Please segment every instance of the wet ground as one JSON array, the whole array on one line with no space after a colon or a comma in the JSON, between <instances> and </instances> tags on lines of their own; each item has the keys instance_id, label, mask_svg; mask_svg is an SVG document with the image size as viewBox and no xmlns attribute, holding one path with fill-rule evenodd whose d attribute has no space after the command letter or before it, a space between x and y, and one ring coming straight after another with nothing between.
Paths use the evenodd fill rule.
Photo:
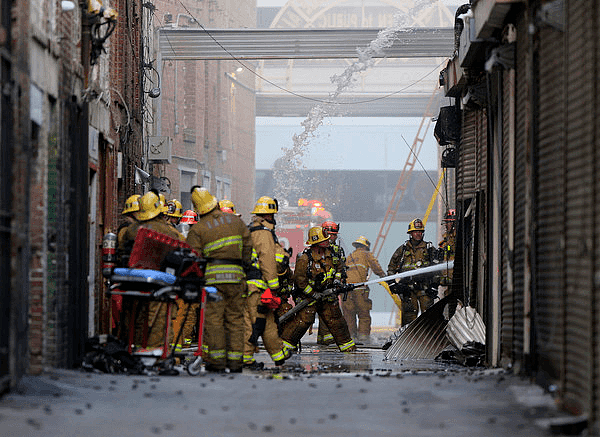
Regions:
<instances>
[{"instance_id":1,"label":"wet ground","mask_svg":"<svg viewBox=\"0 0 600 437\"><path fill-rule=\"evenodd\" d=\"M203 373L193 377L184 372L177 376L134 376L84 372L80 370L49 369L44 375L24 378L18 389L0 399L0 436L104 436L108 435L131 436L167 435L174 436L262 436L266 435L305 436L447 436L451 435L502 436L550 435L550 424L554 417L565 417L557 409L551 396L528 381L499 369L469 368L448 365L429 360L383 362L384 351L374 347L361 347L355 354L342 354L332 347L321 347L305 339L303 350L281 368L274 366L265 352L258 353L257 359L266 363L265 371L244 370L243 374L219 374Z\"/></svg>"}]
</instances>

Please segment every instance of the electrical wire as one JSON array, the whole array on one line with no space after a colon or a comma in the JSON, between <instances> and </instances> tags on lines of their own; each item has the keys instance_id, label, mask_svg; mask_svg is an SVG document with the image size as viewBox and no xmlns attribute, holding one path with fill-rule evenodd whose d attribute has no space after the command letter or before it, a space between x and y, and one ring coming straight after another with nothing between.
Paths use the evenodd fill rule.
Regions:
<instances>
[{"instance_id":1,"label":"electrical wire","mask_svg":"<svg viewBox=\"0 0 600 437\"><path fill-rule=\"evenodd\" d=\"M417 155L413 150L406 140L402 134L401 136L402 138L406 144L410 151L414 156L417 162L418 162L435 189L442 199L444 205L448 206L447 200L444 197L444 196L437 187L437 185L432 179L427 171L419 159Z\"/></svg>"},{"instance_id":2,"label":"electrical wire","mask_svg":"<svg viewBox=\"0 0 600 437\"><path fill-rule=\"evenodd\" d=\"M179 0L178 0L181 6L185 9L188 14L209 37L225 52L234 60L249 71L254 75L269 84L282 91L303 99L329 105L352 105L369 103L391 97L404 91L412 87L422 81L434 72L443 64L450 59L446 58L432 70L416 81L399 90L386 95L375 98L351 102L339 102L331 100L326 100L314 98L299 94L276 84L258 73L243 62L227 49L198 21L184 4ZM169 40L173 54L175 51Z\"/></svg>"}]
</instances>

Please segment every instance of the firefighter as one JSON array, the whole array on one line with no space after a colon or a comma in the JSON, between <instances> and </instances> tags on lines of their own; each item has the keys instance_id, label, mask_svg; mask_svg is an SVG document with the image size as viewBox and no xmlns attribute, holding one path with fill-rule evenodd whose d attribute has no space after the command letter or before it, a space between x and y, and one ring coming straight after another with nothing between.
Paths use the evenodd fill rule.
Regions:
<instances>
[{"instance_id":1,"label":"firefighter","mask_svg":"<svg viewBox=\"0 0 600 437\"><path fill-rule=\"evenodd\" d=\"M191 347L193 332L198 320L200 304L196 303L185 303L182 299L178 299L177 304L178 309L176 315L173 325L171 347L175 346L175 351L181 351L183 347ZM197 214L191 210L187 210L182 216L181 220L177 226L178 229L181 229L182 234L187 237L190 227L197 222Z\"/></svg>"},{"instance_id":2,"label":"firefighter","mask_svg":"<svg viewBox=\"0 0 600 437\"><path fill-rule=\"evenodd\" d=\"M264 346L276 365L282 365L286 359L292 355L289 349L285 348L281 339L278 334L278 328L275 313L282 301L280 294L279 271L278 263L284 260L285 252L279 243L275 231L275 215L278 211L278 201L265 195L258 199L252 212L254 216L249 226L252 243L252 265L247 274L247 292L245 312L245 328L244 367L261 368L263 363L257 363L253 357L259 337L262 337Z\"/></svg>"},{"instance_id":3,"label":"firefighter","mask_svg":"<svg viewBox=\"0 0 600 437\"><path fill-rule=\"evenodd\" d=\"M166 213L167 219L172 226L177 227L183 215L182 212L182 204L176 199L172 199L167 202L168 209Z\"/></svg>"},{"instance_id":4,"label":"firefighter","mask_svg":"<svg viewBox=\"0 0 600 437\"><path fill-rule=\"evenodd\" d=\"M241 372L243 363L244 334L243 299L245 273L244 268L250 264L252 250L250 232L241 219L232 214L222 212L218 207L218 200L204 188L193 186L191 193L191 199L198 216L198 222L191 227L187 237L188 244L208 260L205 277L207 285L215 286L223 300L206 304L203 343L203 352L206 371L223 372L227 368L232 372Z\"/></svg>"},{"instance_id":5,"label":"firefighter","mask_svg":"<svg viewBox=\"0 0 600 437\"><path fill-rule=\"evenodd\" d=\"M342 273L341 280L344 285L346 282L346 266L345 261L346 261L344 249L337 242L340 225L330 220L322 222L321 226L325 232L327 232L329 236L329 246L333 253L334 266L340 264L342 267ZM334 344L335 342L332 335L324 323L319 322L317 337L317 344L326 345Z\"/></svg>"},{"instance_id":6,"label":"firefighter","mask_svg":"<svg viewBox=\"0 0 600 437\"><path fill-rule=\"evenodd\" d=\"M300 299L312 299L310 296L341 284L342 270L343 268L341 264L334 265L333 252L329 246L329 237L322 227L318 226L310 228L306 244L310 246L297 259L294 274L294 282L296 290ZM314 300L284 324L281 336L286 347L292 349L297 349L300 340L315 320L315 314L319 314L319 319L326 324L341 352L351 352L356 350L356 346L349 333L347 325L341 313L337 295Z\"/></svg>"},{"instance_id":7,"label":"firefighter","mask_svg":"<svg viewBox=\"0 0 600 437\"><path fill-rule=\"evenodd\" d=\"M137 222L133 214L134 212L139 211L140 207L139 200L142 195L136 194L131 196L126 200L124 209L121 213L125 220L118 228L117 233L117 241L122 240L124 234L127 227L132 224ZM118 321L120 320L120 314L122 310L122 296L114 295L111 298L111 328L116 330ZM123 256L127 256L127 261L130 248L126 255L119 253L119 257ZM126 261L123 259L122 263Z\"/></svg>"},{"instance_id":8,"label":"firefighter","mask_svg":"<svg viewBox=\"0 0 600 437\"><path fill-rule=\"evenodd\" d=\"M390 260L387 271L388 275L429 266L436 262L435 253L432 243L423 241L423 237L425 229L421 218L416 218L409 223L407 232L411 237L395 251ZM430 287L430 281L421 279L411 279L391 283L390 287L393 292L399 295L402 301L402 326L406 325L416 319L420 308L423 313L433 304L434 296ZM437 296L437 289L434 294Z\"/></svg>"},{"instance_id":9,"label":"firefighter","mask_svg":"<svg viewBox=\"0 0 600 437\"><path fill-rule=\"evenodd\" d=\"M372 302L369 298L369 286L355 288L348 296L347 300L342 302L342 306L344 317L348 325L351 336L357 339L357 343L370 343L371 320L370 311L372 308ZM361 236L351 244L355 249L347 258L346 263L348 270L348 283L356 283L365 282L369 274L369 270L372 269L374 273L380 277L384 277L385 273L377 260L370 251L370 241L363 236ZM356 319L358 316L358 330Z\"/></svg>"},{"instance_id":10,"label":"firefighter","mask_svg":"<svg viewBox=\"0 0 600 437\"><path fill-rule=\"evenodd\" d=\"M227 199L224 199L219 201L219 207L221 211L229 213L236 214L235 205L232 201Z\"/></svg>"},{"instance_id":11,"label":"firefighter","mask_svg":"<svg viewBox=\"0 0 600 437\"><path fill-rule=\"evenodd\" d=\"M443 234L442 239L439 243L438 248L437 257L440 262L446 262L454 260L456 244L456 209L449 209L446 213L442 222L445 229ZM451 283L452 277L453 269L443 270L440 280L439 294L442 299L448 292L448 288Z\"/></svg>"},{"instance_id":12,"label":"firefighter","mask_svg":"<svg viewBox=\"0 0 600 437\"><path fill-rule=\"evenodd\" d=\"M144 194L139 200L140 210L133 213L137 222L127 227L118 243L119 248L124 251L133 243L140 227L147 228L184 242L184 236L166 222L164 214L168 209L161 201L157 191L152 190ZM129 306L139 307L139 314L136 318L136 332L140 333L145 320L149 320L148 331L148 348L154 348L162 346L165 332L166 304L162 302L152 302L142 301L137 304L129 301ZM122 320L122 328L120 332L120 337L125 339L128 334L128 322L125 316ZM122 310L130 316L132 311L137 311L130 308L128 311ZM140 336L136 335L136 344L140 343Z\"/></svg>"},{"instance_id":13,"label":"firefighter","mask_svg":"<svg viewBox=\"0 0 600 437\"><path fill-rule=\"evenodd\" d=\"M178 225L177 224L177 228L186 238L190 228L193 224L197 223L197 214L192 210L186 210L183 215Z\"/></svg>"}]
</instances>

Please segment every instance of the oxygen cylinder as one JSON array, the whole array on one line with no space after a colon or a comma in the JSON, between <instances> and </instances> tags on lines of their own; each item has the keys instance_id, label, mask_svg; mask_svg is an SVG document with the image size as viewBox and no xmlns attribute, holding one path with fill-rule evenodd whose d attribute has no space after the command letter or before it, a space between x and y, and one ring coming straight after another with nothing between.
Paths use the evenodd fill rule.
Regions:
<instances>
[{"instance_id":1,"label":"oxygen cylinder","mask_svg":"<svg viewBox=\"0 0 600 437\"><path fill-rule=\"evenodd\" d=\"M105 278L110 278L117 261L116 257L117 239L117 235L109 232L105 234L103 238L102 249L102 259L103 263L102 268L102 273Z\"/></svg>"}]
</instances>

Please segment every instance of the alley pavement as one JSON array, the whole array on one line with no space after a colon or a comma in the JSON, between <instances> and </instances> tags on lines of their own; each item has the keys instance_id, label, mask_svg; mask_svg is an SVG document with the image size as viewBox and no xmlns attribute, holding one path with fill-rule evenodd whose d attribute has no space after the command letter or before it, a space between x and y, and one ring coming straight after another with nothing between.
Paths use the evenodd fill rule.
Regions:
<instances>
[{"instance_id":1,"label":"alley pavement","mask_svg":"<svg viewBox=\"0 0 600 437\"><path fill-rule=\"evenodd\" d=\"M105 374L79 370L49 369L41 375L24 377L18 388L0 398L0 436L242 436L445 436L544 436L577 429L563 424L574 422L576 428L580 422L558 410L552 396L527 380L500 369L470 368L428 360L400 361L383 361L384 351L375 346L362 346L355 354L342 354L333 347L321 347L309 342L282 367L275 367L265 352L258 353L257 360L265 363L265 369L258 371L245 370L242 374L217 374L201 372L198 376L189 376L182 367L179 376Z\"/></svg>"}]
</instances>

